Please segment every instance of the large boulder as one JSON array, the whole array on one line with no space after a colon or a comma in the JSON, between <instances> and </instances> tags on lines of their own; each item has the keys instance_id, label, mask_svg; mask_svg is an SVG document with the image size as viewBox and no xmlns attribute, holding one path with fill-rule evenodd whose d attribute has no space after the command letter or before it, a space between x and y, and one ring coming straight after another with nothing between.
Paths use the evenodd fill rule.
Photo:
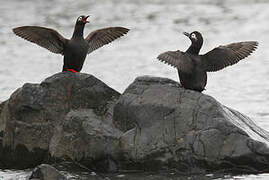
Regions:
<instances>
[{"instance_id":1,"label":"large boulder","mask_svg":"<svg viewBox=\"0 0 269 180\"><path fill-rule=\"evenodd\" d=\"M81 125L83 129L92 125L95 130L95 125L99 128L104 125L99 125L101 121L108 124L112 124L113 104L118 98L120 94L93 76L88 74L66 72L62 72L49 77L40 84L31 84L27 83L13 93L7 102L5 102L0 119L0 130L4 131L2 141L3 146L0 150L0 161L7 167L13 167L24 168L42 163L49 155L49 149L52 148L52 154L61 157L61 151L70 151L68 150L60 150L58 144L62 140L55 138L61 134L60 130L69 126L73 126L74 131L79 131L81 136L89 130L81 131L79 125ZM70 155L70 158L81 159L89 153L83 150L79 151L80 145L85 141L79 141L76 145L76 141L68 141L68 146L73 148L74 152L67 152L66 156ZM83 117L83 122L76 122L77 113L81 111L81 115L84 116L84 110L90 113ZM109 133L108 131L106 141L109 141ZM112 140L114 140L114 135L111 131ZM89 121L88 123L85 119Z\"/></svg>"},{"instance_id":2,"label":"large boulder","mask_svg":"<svg viewBox=\"0 0 269 180\"><path fill-rule=\"evenodd\" d=\"M113 121L116 127L125 133L121 136L120 143L121 151L122 149L120 168L152 170L169 169L175 168L180 171L193 172L220 171L257 172L268 170L269 164L269 133L258 127L251 119L240 113L234 110L224 106L211 97L202 93L197 92L180 88L177 82L164 78L143 76L136 79L125 91L121 96L114 108L114 112Z\"/></svg>"}]
</instances>

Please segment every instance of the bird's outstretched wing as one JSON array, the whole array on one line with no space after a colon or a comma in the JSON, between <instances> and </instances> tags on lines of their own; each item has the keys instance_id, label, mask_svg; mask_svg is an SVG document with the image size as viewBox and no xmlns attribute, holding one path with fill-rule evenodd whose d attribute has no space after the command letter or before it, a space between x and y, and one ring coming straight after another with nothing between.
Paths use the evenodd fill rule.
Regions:
<instances>
[{"instance_id":1,"label":"bird's outstretched wing","mask_svg":"<svg viewBox=\"0 0 269 180\"><path fill-rule=\"evenodd\" d=\"M217 71L222 69L228 66L235 64L248 56L257 48L258 44L258 42L254 41L248 41L244 42L241 42L229 44L224 46L220 46L214 49L203 55L201 55L202 62L204 67L206 71Z\"/></svg>"},{"instance_id":2,"label":"bird's outstretched wing","mask_svg":"<svg viewBox=\"0 0 269 180\"><path fill-rule=\"evenodd\" d=\"M25 39L38 45L49 50L50 51L54 53L61 54L63 55L64 45L68 40L66 39L56 31L55 30L43 27L35 26L21 26L23 27L18 27L13 29L13 32L20 37Z\"/></svg>"},{"instance_id":3,"label":"bird's outstretched wing","mask_svg":"<svg viewBox=\"0 0 269 180\"><path fill-rule=\"evenodd\" d=\"M95 50L111 42L127 33L129 30L129 29L122 27L109 27L107 28L99 29L92 32L87 36L85 40L88 42L89 46L88 53L90 53Z\"/></svg>"},{"instance_id":4,"label":"bird's outstretched wing","mask_svg":"<svg viewBox=\"0 0 269 180\"><path fill-rule=\"evenodd\" d=\"M179 51L168 51L161 54L156 58L163 62L177 68L179 71L187 73L191 73L193 66L191 58L183 52Z\"/></svg>"}]
</instances>

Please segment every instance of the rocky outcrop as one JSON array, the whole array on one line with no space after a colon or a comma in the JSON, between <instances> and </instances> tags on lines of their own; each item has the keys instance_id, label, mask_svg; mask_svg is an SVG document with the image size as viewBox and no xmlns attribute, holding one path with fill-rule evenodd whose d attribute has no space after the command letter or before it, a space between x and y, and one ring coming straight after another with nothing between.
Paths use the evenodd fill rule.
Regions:
<instances>
[{"instance_id":1,"label":"rocky outcrop","mask_svg":"<svg viewBox=\"0 0 269 180\"><path fill-rule=\"evenodd\" d=\"M69 179L55 168L54 167L47 164L42 164L40 165L34 169L29 178L29 180L66 180Z\"/></svg>"},{"instance_id":2,"label":"rocky outcrop","mask_svg":"<svg viewBox=\"0 0 269 180\"><path fill-rule=\"evenodd\" d=\"M84 109L91 113L91 121L95 126L102 120L108 124L112 122L112 118L113 102L116 101L120 94L102 82L91 75L80 73L63 72L49 77L40 84L26 84L14 92L4 106L1 115L1 127L4 131L3 142L3 147L0 154L0 161L7 167L16 167L23 168L36 165L42 163L49 155L49 149L52 148L52 154L61 155L58 144L56 144L61 141L55 137L61 134L59 131L67 123L74 121L74 124L68 124L75 129L77 124L72 118L76 116L76 112L84 111ZM83 149L79 154L75 150L70 158L78 159L84 157ZM69 146L78 146L74 149L82 148L75 141L69 141ZM86 122L83 126L89 126ZM115 135L111 134L113 140Z\"/></svg>"},{"instance_id":3,"label":"rocky outcrop","mask_svg":"<svg viewBox=\"0 0 269 180\"><path fill-rule=\"evenodd\" d=\"M213 98L204 94L193 91L180 88L177 83L169 79L149 77L138 77L125 91L115 106L114 113L114 122L117 128L125 132L121 137L120 142L121 150L124 152L122 164L126 167L150 170L168 169L175 168L181 171L194 172L216 171L220 170L224 171L255 172L268 170L269 162L269 134L265 131L254 124L252 120L238 112L222 105Z\"/></svg>"},{"instance_id":4,"label":"rocky outcrop","mask_svg":"<svg viewBox=\"0 0 269 180\"><path fill-rule=\"evenodd\" d=\"M201 93L180 88L177 82L164 78L151 77L145 76L137 78L121 95L91 75L80 73L63 72L49 77L40 84L26 84L11 95L10 99L1 104L0 127L0 167L23 168L32 167L41 163L64 162L71 162L91 171L114 172L121 170L168 170L175 169L180 172L193 173L200 173L220 171L237 172L264 172L268 170L269 164L269 133L255 125L253 121L239 112L224 106L211 97Z\"/></svg>"}]
</instances>

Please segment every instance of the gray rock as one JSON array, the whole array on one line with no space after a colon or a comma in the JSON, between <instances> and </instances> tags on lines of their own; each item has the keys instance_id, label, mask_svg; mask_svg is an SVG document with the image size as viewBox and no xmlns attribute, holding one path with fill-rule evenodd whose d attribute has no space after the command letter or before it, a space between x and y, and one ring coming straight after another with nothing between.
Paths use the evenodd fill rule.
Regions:
<instances>
[{"instance_id":1,"label":"gray rock","mask_svg":"<svg viewBox=\"0 0 269 180\"><path fill-rule=\"evenodd\" d=\"M79 110L70 111L67 115L61 126L56 130L50 144L50 155L58 159L70 159L73 161L79 162L88 167L95 170L102 171L116 172L117 166L112 157L114 153L117 154L119 150L118 146L119 142L119 139L122 134L123 133L114 128L109 124L104 123L104 117L95 114L92 109L85 109Z\"/></svg>"},{"instance_id":2,"label":"gray rock","mask_svg":"<svg viewBox=\"0 0 269 180\"><path fill-rule=\"evenodd\" d=\"M174 169L188 173L200 173L216 171L259 172L265 171L269 165L269 133L255 125L251 119L236 111L222 105L213 98L207 95L193 91L180 88L177 82L163 78L145 77L139 77L127 88L122 96L99 80L89 74L64 72L51 76L40 84L26 84L13 93L9 100L0 105L0 144L0 167L25 168L46 162L63 162L70 161L90 171L114 172L118 170L156 170L169 170ZM38 170L39 174L52 170L45 166L45 171ZM104 178L101 176L95 176L94 178Z\"/></svg>"},{"instance_id":3,"label":"gray rock","mask_svg":"<svg viewBox=\"0 0 269 180\"><path fill-rule=\"evenodd\" d=\"M207 95L197 92L180 88L176 82L165 78L143 76L136 79L125 91L120 98L115 106L113 121L117 128L124 132L120 140L120 147L122 151L121 158L121 168L152 170L168 169L175 168L180 171L191 172L219 171L258 172L268 169L269 163L269 133L257 126L251 119L236 111L222 105L213 98Z\"/></svg>"},{"instance_id":4,"label":"gray rock","mask_svg":"<svg viewBox=\"0 0 269 180\"><path fill-rule=\"evenodd\" d=\"M31 84L27 83L13 93L3 108L1 115L0 126L4 130L3 143L3 149L0 148L0 160L8 167L14 167L24 168L42 163L46 157L48 157L49 148L55 146L56 138L51 142L53 136L62 126L66 120L72 124L72 113L87 109L91 114L87 115L88 119L94 118L98 121L102 120L107 124L112 124L112 118L113 102L117 100L120 94L93 76L88 74L78 73L62 72L49 77L40 84ZM77 156L75 154L83 155L85 148L80 154L78 146L77 149L73 148L74 152L72 158ZM60 154L60 149L54 148L53 154ZM67 155L71 155L70 148ZM99 125L98 122L90 121ZM85 127L88 125L85 122ZM69 116L71 119L67 120Z\"/></svg>"},{"instance_id":5,"label":"gray rock","mask_svg":"<svg viewBox=\"0 0 269 180\"><path fill-rule=\"evenodd\" d=\"M54 167L47 164L41 164L33 170L32 174L30 175L29 180L67 180L67 177L66 177L60 172L55 168Z\"/></svg>"}]
</instances>

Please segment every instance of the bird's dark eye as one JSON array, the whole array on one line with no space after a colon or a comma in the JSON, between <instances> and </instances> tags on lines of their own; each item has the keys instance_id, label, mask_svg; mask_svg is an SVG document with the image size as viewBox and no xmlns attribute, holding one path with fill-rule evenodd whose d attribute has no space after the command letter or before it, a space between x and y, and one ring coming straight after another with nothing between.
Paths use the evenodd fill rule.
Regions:
<instances>
[{"instance_id":1,"label":"bird's dark eye","mask_svg":"<svg viewBox=\"0 0 269 180\"><path fill-rule=\"evenodd\" d=\"M82 19L81 15L78 19L78 21L81 21Z\"/></svg>"}]
</instances>

